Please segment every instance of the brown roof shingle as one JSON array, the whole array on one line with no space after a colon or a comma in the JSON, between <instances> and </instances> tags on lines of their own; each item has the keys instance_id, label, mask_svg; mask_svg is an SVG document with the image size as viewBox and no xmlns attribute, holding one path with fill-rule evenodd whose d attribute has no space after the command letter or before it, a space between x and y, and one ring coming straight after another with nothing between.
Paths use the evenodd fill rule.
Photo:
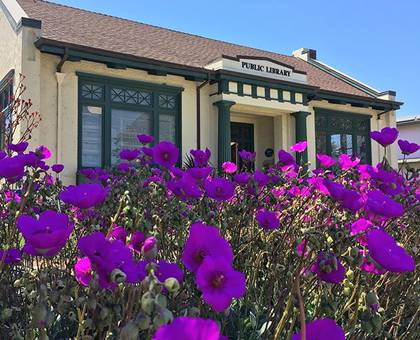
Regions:
<instances>
[{"instance_id":1,"label":"brown roof shingle","mask_svg":"<svg viewBox=\"0 0 420 340\"><path fill-rule=\"evenodd\" d=\"M111 16L74 8L45 1L23 0L17 0L30 18L42 21L42 37L51 40L93 48L171 63L193 67L201 68L223 55L231 56L244 55L270 58L292 66L296 69L307 73L308 84L329 91L372 98L372 96L321 70L298 58L234 44L136 22Z\"/></svg>"}]
</instances>

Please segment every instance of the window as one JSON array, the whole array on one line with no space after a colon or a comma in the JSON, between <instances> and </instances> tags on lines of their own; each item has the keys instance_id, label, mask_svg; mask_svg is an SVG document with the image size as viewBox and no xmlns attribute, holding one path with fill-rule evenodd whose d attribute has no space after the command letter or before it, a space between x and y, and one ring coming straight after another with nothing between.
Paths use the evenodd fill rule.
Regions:
<instances>
[{"instance_id":1,"label":"window","mask_svg":"<svg viewBox=\"0 0 420 340\"><path fill-rule=\"evenodd\" d=\"M180 146L180 129L181 113L180 108L181 88L130 81L119 79L79 74L79 167L108 167L119 162L119 153L122 149L140 147L136 136L143 133L153 135L156 143L163 140L168 140Z\"/></svg>"},{"instance_id":2,"label":"window","mask_svg":"<svg viewBox=\"0 0 420 340\"><path fill-rule=\"evenodd\" d=\"M13 95L13 82L14 70L11 70L0 82L0 141L0 149L3 149L5 136L4 135L6 126L10 123L9 120L11 119L10 110L11 99Z\"/></svg>"},{"instance_id":3,"label":"window","mask_svg":"<svg viewBox=\"0 0 420 340\"><path fill-rule=\"evenodd\" d=\"M351 156L356 156L360 158L362 163L371 163L371 148L369 135L370 129L370 116L345 112L339 112L327 110L316 110L315 115L316 145L317 153L327 154L337 159L339 155L345 153Z\"/></svg>"}]
</instances>

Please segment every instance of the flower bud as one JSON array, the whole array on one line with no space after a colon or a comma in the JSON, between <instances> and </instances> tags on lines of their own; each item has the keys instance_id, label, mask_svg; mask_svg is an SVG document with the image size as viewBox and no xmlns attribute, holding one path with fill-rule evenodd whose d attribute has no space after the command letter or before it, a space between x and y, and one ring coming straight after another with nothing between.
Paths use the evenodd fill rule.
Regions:
<instances>
[{"instance_id":1,"label":"flower bud","mask_svg":"<svg viewBox=\"0 0 420 340\"><path fill-rule=\"evenodd\" d=\"M12 309L8 308L6 308L2 310L1 314L1 318L2 320L6 320L10 318L12 315L12 311L13 313Z\"/></svg>"},{"instance_id":2,"label":"flower bud","mask_svg":"<svg viewBox=\"0 0 420 340\"><path fill-rule=\"evenodd\" d=\"M345 287L343 290L343 294L346 296L350 296L351 292L351 289L349 287Z\"/></svg>"},{"instance_id":3,"label":"flower bud","mask_svg":"<svg viewBox=\"0 0 420 340\"><path fill-rule=\"evenodd\" d=\"M153 312L154 306L154 300L152 295L149 291L142 296L141 303L141 307L144 312L149 315Z\"/></svg>"},{"instance_id":4,"label":"flower bud","mask_svg":"<svg viewBox=\"0 0 420 340\"><path fill-rule=\"evenodd\" d=\"M366 304L369 308L370 307L374 305L379 305L379 303L378 298L376 294L372 292L368 292L365 297Z\"/></svg>"},{"instance_id":5,"label":"flower bud","mask_svg":"<svg viewBox=\"0 0 420 340\"><path fill-rule=\"evenodd\" d=\"M168 292L175 294L179 291L180 287L180 285L177 279L175 278L169 278L165 280L164 285Z\"/></svg>"},{"instance_id":6,"label":"flower bud","mask_svg":"<svg viewBox=\"0 0 420 340\"><path fill-rule=\"evenodd\" d=\"M111 273L111 281L117 284L122 283L126 280L126 274L121 270L117 268L115 268Z\"/></svg>"},{"instance_id":7,"label":"flower bud","mask_svg":"<svg viewBox=\"0 0 420 340\"><path fill-rule=\"evenodd\" d=\"M382 328L383 324L383 321L380 315L376 315L372 318L371 322L372 326L375 333L379 332Z\"/></svg>"},{"instance_id":8,"label":"flower bud","mask_svg":"<svg viewBox=\"0 0 420 340\"><path fill-rule=\"evenodd\" d=\"M350 251L350 255L355 258L359 256L359 248L356 247L352 247Z\"/></svg>"},{"instance_id":9,"label":"flower bud","mask_svg":"<svg viewBox=\"0 0 420 340\"><path fill-rule=\"evenodd\" d=\"M346 276L349 280L353 280L354 278L354 271L350 269L346 272Z\"/></svg>"},{"instance_id":10,"label":"flower bud","mask_svg":"<svg viewBox=\"0 0 420 340\"><path fill-rule=\"evenodd\" d=\"M100 312L100 316L99 314L101 320L105 320L107 318L110 313L110 311L107 307L103 307Z\"/></svg>"},{"instance_id":11,"label":"flower bud","mask_svg":"<svg viewBox=\"0 0 420 340\"><path fill-rule=\"evenodd\" d=\"M166 296L165 296L162 294L157 294L155 298L155 300L156 304L163 308L167 308L167 300Z\"/></svg>"},{"instance_id":12,"label":"flower bud","mask_svg":"<svg viewBox=\"0 0 420 340\"><path fill-rule=\"evenodd\" d=\"M363 331L367 333L371 333L373 332L373 328L372 324L368 321L362 321L361 323L361 327Z\"/></svg>"},{"instance_id":13,"label":"flower bud","mask_svg":"<svg viewBox=\"0 0 420 340\"><path fill-rule=\"evenodd\" d=\"M137 340L138 338L139 333L139 329L136 324L132 321L130 321L121 329L119 339L124 340Z\"/></svg>"},{"instance_id":14,"label":"flower bud","mask_svg":"<svg viewBox=\"0 0 420 340\"><path fill-rule=\"evenodd\" d=\"M47 310L44 304L37 304L33 309L31 315L32 313L32 320L35 327L43 327L45 320L47 316Z\"/></svg>"},{"instance_id":15,"label":"flower bud","mask_svg":"<svg viewBox=\"0 0 420 340\"><path fill-rule=\"evenodd\" d=\"M136 318L136 321L138 326L140 330L146 330L150 327L151 321L150 317L146 315L144 315L140 313Z\"/></svg>"}]
</instances>

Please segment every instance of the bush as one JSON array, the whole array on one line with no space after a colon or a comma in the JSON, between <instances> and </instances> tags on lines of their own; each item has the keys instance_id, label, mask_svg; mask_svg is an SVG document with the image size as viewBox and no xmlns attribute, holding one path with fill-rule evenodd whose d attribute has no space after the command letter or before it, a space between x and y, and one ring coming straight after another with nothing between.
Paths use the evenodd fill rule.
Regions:
<instances>
[{"instance_id":1,"label":"bush","mask_svg":"<svg viewBox=\"0 0 420 340\"><path fill-rule=\"evenodd\" d=\"M0 157L0 176L4 182L0 190L2 225L0 229L0 338L81 339L220 339L223 335L232 339L300 339L302 335L308 338L355 339L414 338L418 322L418 276L415 270L415 260L418 256L419 182L417 173L397 173L384 161L374 167L360 164L358 159L342 155L337 161L325 155L318 155L319 168L311 172L286 151L279 150L279 163L265 171L251 171L254 153L242 152L243 168L228 162L219 170L209 164L210 151L191 150L191 161L182 169L176 166L179 156L178 148L168 142L161 142L152 147L145 146L153 142L151 136L139 135L139 148L120 152L121 163L112 169L85 169L81 171L85 183L64 188L60 180L61 165L45 165L51 155L45 146L27 153L27 143L11 144ZM396 141L397 131L384 129L371 137L386 146ZM293 151L304 152L307 143L301 142L293 147Z\"/></svg>"}]
</instances>

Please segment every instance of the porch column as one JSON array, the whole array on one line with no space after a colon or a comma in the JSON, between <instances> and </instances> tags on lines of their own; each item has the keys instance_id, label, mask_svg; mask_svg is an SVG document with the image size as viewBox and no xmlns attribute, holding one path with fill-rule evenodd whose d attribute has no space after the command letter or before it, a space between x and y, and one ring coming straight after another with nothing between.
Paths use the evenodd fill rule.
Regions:
<instances>
[{"instance_id":1,"label":"porch column","mask_svg":"<svg viewBox=\"0 0 420 340\"><path fill-rule=\"evenodd\" d=\"M230 142L231 144L230 121L230 107L236 103L232 101L222 100L214 103L218 109L218 161L219 167L225 162L231 160L231 149Z\"/></svg>"},{"instance_id":2,"label":"porch column","mask_svg":"<svg viewBox=\"0 0 420 340\"><path fill-rule=\"evenodd\" d=\"M311 113L303 111L299 111L291 114L291 115L295 117L295 129L296 143L302 141L307 141L307 126L306 117ZM296 156L298 164L303 163L305 163L304 164L308 162L308 153L306 149L305 152L301 153L297 153ZM316 142L314 141L308 141L308 145L309 143L310 142Z\"/></svg>"}]
</instances>

